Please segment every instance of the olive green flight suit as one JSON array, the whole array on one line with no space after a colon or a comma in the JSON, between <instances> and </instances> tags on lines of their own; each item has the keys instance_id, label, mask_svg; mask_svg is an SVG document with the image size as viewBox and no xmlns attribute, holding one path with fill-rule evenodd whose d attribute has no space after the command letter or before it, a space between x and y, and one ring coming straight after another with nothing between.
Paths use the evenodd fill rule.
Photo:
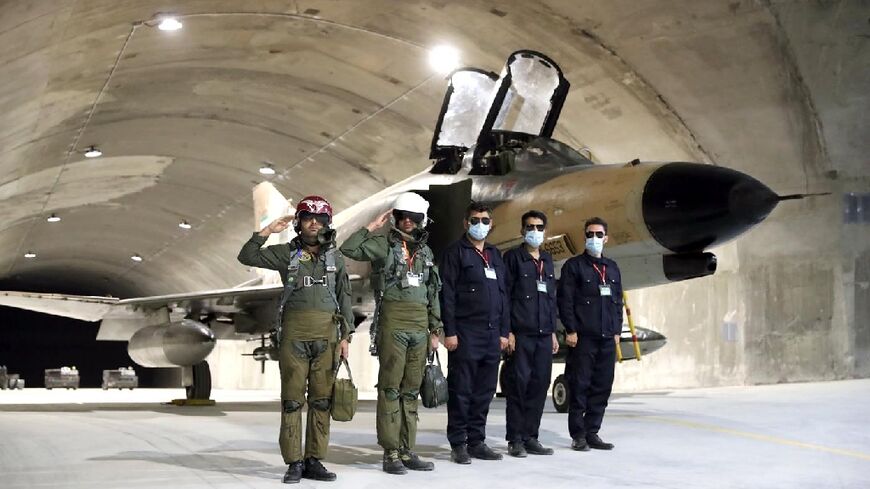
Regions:
<instances>
[{"instance_id":1,"label":"olive green flight suit","mask_svg":"<svg viewBox=\"0 0 870 489\"><path fill-rule=\"evenodd\" d=\"M354 323L351 308L351 291L343 257L335 252L335 285L334 298L327 288L326 251L336 245L332 243L322 245L318 254L308 252L299 237L288 243L261 248L267 239L255 233L243 247L237 259L245 265L277 270L286 286L289 279L295 278L292 292L284 303L281 335L279 343L279 364L281 375L282 412L279 444L284 461L288 464L303 460L301 414L307 386L308 409L304 458L312 457L322 461L327 455L330 425L330 411L334 374L338 361L338 339L349 339ZM294 278L287 269L298 255L298 270ZM336 310L337 299L340 315Z\"/></svg>"},{"instance_id":2,"label":"olive green flight suit","mask_svg":"<svg viewBox=\"0 0 870 489\"><path fill-rule=\"evenodd\" d=\"M428 281L415 286L403 280L409 270L408 255L403 254L397 263L395 246L402 246L402 237L393 230L389 236L371 234L366 228L362 228L349 237L340 248L344 255L357 261L372 261L372 284L384 292L380 305L377 342L379 362L377 417L376 422L378 442L385 450L408 451L415 447L418 416L418 400L429 343L429 334L440 334L442 328L439 301L440 281L436 268L432 262L432 251L423 243L406 243L409 255L414 256L411 272L422 281L424 267L429 267Z\"/></svg>"}]
</instances>

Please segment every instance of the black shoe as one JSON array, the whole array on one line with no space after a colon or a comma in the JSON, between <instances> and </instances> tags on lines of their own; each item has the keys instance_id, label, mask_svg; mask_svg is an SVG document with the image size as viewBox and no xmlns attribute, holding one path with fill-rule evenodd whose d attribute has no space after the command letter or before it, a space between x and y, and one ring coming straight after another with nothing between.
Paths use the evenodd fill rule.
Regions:
<instances>
[{"instance_id":1,"label":"black shoe","mask_svg":"<svg viewBox=\"0 0 870 489\"><path fill-rule=\"evenodd\" d=\"M452 461L458 464L471 464L471 459L468 452L466 445L463 444L454 446L451 451L451 457Z\"/></svg>"},{"instance_id":2,"label":"black shoe","mask_svg":"<svg viewBox=\"0 0 870 489\"><path fill-rule=\"evenodd\" d=\"M391 474L399 475L406 474L407 470L399 456L398 450L384 450L383 463L382 467L384 472Z\"/></svg>"},{"instance_id":3,"label":"black shoe","mask_svg":"<svg viewBox=\"0 0 870 489\"><path fill-rule=\"evenodd\" d=\"M597 433L591 433L586 435L586 441L588 446L594 449L605 450L611 450L614 448L614 444L604 442L598 435Z\"/></svg>"},{"instance_id":4,"label":"black shoe","mask_svg":"<svg viewBox=\"0 0 870 489\"><path fill-rule=\"evenodd\" d=\"M302 473L303 478L321 481L335 481L337 477L336 474L327 470L317 458L310 457L305 460L303 472Z\"/></svg>"},{"instance_id":5,"label":"black shoe","mask_svg":"<svg viewBox=\"0 0 870 489\"><path fill-rule=\"evenodd\" d=\"M576 451L590 451L590 448L585 438L578 437L578 438L573 439L572 443L571 448Z\"/></svg>"},{"instance_id":6,"label":"black shoe","mask_svg":"<svg viewBox=\"0 0 870 489\"><path fill-rule=\"evenodd\" d=\"M524 442L524 447L526 452L533 455L552 455L555 451L551 448L547 448L541 445L541 443L535 438L531 438Z\"/></svg>"},{"instance_id":7,"label":"black shoe","mask_svg":"<svg viewBox=\"0 0 870 489\"><path fill-rule=\"evenodd\" d=\"M408 449L401 449L399 452L399 456L403 465L408 469L416 471L430 471L434 470L434 463L420 459L418 455Z\"/></svg>"},{"instance_id":8,"label":"black shoe","mask_svg":"<svg viewBox=\"0 0 870 489\"><path fill-rule=\"evenodd\" d=\"M508 442L508 454L513 457L522 458L528 457L526 450L521 442Z\"/></svg>"},{"instance_id":9,"label":"black shoe","mask_svg":"<svg viewBox=\"0 0 870 489\"><path fill-rule=\"evenodd\" d=\"M484 460L500 460L503 458L502 454L498 453L494 451L484 443L483 442L473 445L468 446L468 452L471 457Z\"/></svg>"},{"instance_id":10,"label":"black shoe","mask_svg":"<svg viewBox=\"0 0 870 489\"><path fill-rule=\"evenodd\" d=\"M288 465L287 471L283 477L282 482L288 484L295 483L299 483L302 477L303 463L302 461L298 461L292 463Z\"/></svg>"}]
</instances>

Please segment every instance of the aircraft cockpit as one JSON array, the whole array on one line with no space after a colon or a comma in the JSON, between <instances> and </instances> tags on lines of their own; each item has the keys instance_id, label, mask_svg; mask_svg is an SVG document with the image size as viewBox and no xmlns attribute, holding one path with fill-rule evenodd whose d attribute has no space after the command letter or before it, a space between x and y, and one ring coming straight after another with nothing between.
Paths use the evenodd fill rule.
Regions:
<instances>
[{"instance_id":1,"label":"aircraft cockpit","mask_svg":"<svg viewBox=\"0 0 870 489\"><path fill-rule=\"evenodd\" d=\"M476 68L464 68L452 72L436 126L430 152L430 159L434 160L431 174L456 174L462 171L472 175L504 175L514 171L543 171L593 164L589 156L551 138L570 85L557 64L545 55L534 51L522 50L510 54L500 75Z\"/></svg>"}]
</instances>

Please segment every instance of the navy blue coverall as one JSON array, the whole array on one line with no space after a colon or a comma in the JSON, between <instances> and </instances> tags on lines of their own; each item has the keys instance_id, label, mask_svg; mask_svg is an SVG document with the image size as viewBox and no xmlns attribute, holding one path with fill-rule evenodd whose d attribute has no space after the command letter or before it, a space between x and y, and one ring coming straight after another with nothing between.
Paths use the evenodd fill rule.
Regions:
<instances>
[{"instance_id":1,"label":"navy blue coverall","mask_svg":"<svg viewBox=\"0 0 870 489\"><path fill-rule=\"evenodd\" d=\"M442 280L441 307L445 336L458 336L458 348L449 354L447 382L449 390L447 436L452 447L467 444L472 446L485 441L485 427L490 403L495 393L500 359L500 337L508 338L509 332L509 305L507 297L507 271L497 248L486 243L481 254L466 237L464 237L447 247L443 253L439 265ZM495 279L488 278L485 271L487 266L495 270Z\"/></svg>"},{"instance_id":2,"label":"navy blue coverall","mask_svg":"<svg viewBox=\"0 0 870 489\"><path fill-rule=\"evenodd\" d=\"M588 434L597 433L600 428L613 384L616 355L614 336L621 333L623 314L622 284L619 268L615 262L607 258L595 258L585 253L567 260L561 271L558 292L559 315L567 333L578 333L578 344L569 350L566 362L566 378L569 394L569 433L573 439L584 438ZM601 295L601 285L610 286L610 296Z\"/></svg>"},{"instance_id":3,"label":"navy blue coverall","mask_svg":"<svg viewBox=\"0 0 870 489\"><path fill-rule=\"evenodd\" d=\"M507 397L506 410L506 441L511 442L524 442L532 438L537 439L543 410L551 377L553 358L553 335L556 324L556 283L552 256L541 249L539 261L533 258L523 245L507 251L503 257L509 274L508 287L510 299L510 329L515 337L515 350L504 364L506 385L501 386ZM546 291L539 290L538 282L545 284Z\"/></svg>"}]
</instances>

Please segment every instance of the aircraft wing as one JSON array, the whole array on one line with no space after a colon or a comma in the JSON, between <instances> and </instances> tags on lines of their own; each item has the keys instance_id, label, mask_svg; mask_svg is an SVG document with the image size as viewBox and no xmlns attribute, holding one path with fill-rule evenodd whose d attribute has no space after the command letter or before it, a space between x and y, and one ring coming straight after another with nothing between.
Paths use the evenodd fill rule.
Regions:
<instances>
[{"instance_id":1,"label":"aircraft wing","mask_svg":"<svg viewBox=\"0 0 870 489\"><path fill-rule=\"evenodd\" d=\"M22 292L6 291L0 291L0 305L60 316L86 321L99 321L119 302L119 298L105 297Z\"/></svg>"},{"instance_id":2,"label":"aircraft wing","mask_svg":"<svg viewBox=\"0 0 870 489\"><path fill-rule=\"evenodd\" d=\"M118 301L118 305L126 306L136 309L142 308L147 309L154 309L163 307L180 308L191 310L199 310L203 312L236 312L241 303L252 301L269 300L279 295L283 289L282 284L253 286L163 295L126 299Z\"/></svg>"},{"instance_id":3,"label":"aircraft wing","mask_svg":"<svg viewBox=\"0 0 870 489\"><path fill-rule=\"evenodd\" d=\"M109 297L38 293L9 291L0 291L0 305L92 322L102 321L97 339L108 341L127 341L139 329L149 326L170 323L170 313L195 314L199 317L205 315L223 316L235 319L241 316L252 317L247 313L266 309L273 310L268 304L279 297L284 287L277 285L244 286L234 288L124 299ZM258 327L256 319L233 321L233 325L221 326L217 337L232 337L236 334L258 334L262 328Z\"/></svg>"},{"instance_id":4,"label":"aircraft wing","mask_svg":"<svg viewBox=\"0 0 870 489\"><path fill-rule=\"evenodd\" d=\"M111 297L69 295L8 291L0 291L0 305L92 322L102 321L97 339L109 341L126 341L137 331L143 327L170 322L170 313L182 313L186 316L193 313L198 321L201 316L224 317L232 319L232 325L223 325L219 322L208 324L221 330L215 332L219 338L233 337L237 334L262 334L263 324L270 325L274 304L284 290L281 284L270 285L242 286L232 288L123 299ZM354 274L349 277L352 282L361 282L362 276Z\"/></svg>"},{"instance_id":5,"label":"aircraft wing","mask_svg":"<svg viewBox=\"0 0 870 489\"><path fill-rule=\"evenodd\" d=\"M9 291L0 291L0 305L87 321L99 321L110 315L113 309L126 308L133 310L158 309L165 307L198 310L205 313L212 312L236 312L241 302L269 300L281 294L282 285L266 285L262 286L243 287L124 299L109 297L38 293Z\"/></svg>"}]
</instances>

